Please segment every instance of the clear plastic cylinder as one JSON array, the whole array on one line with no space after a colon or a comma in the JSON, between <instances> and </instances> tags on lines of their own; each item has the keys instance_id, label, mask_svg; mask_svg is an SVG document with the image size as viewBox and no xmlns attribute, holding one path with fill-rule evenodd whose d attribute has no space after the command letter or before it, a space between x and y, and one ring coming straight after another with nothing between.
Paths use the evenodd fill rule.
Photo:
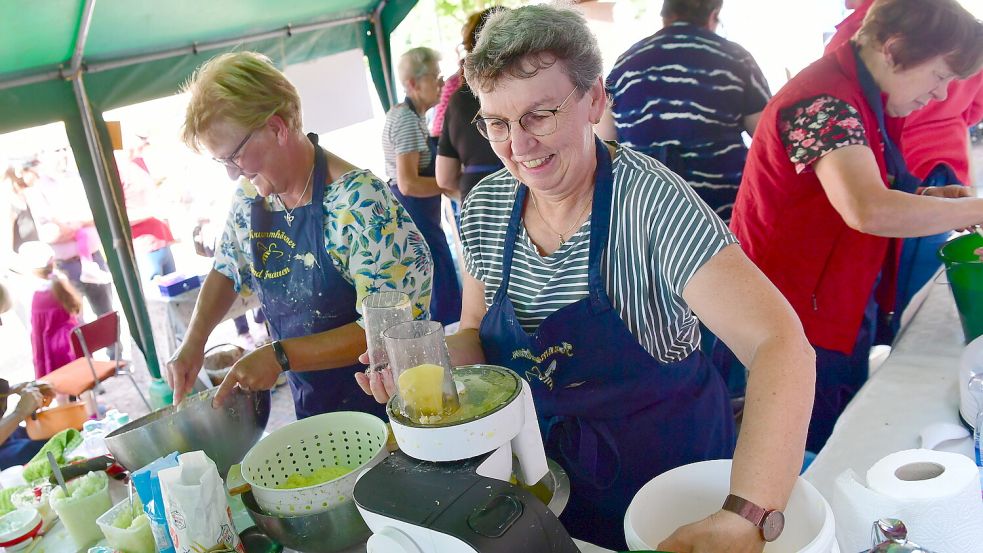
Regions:
<instances>
[{"instance_id":1,"label":"clear plastic cylinder","mask_svg":"<svg viewBox=\"0 0 983 553\"><path fill-rule=\"evenodd\" d=\"M387 368L389 363L384 340L382 335L385 330L397 324L413 320L412 304L408 295L401 292L387 291L372 294L365 297L362 303L362 313L365 330L370 370L379 370Z\"/></svg>"},{"instance_id":2,"label":"clear plastic cylinder","mask_svg":"<svg viewBox=\"0 0 983 553\"><path fill-rule=\"evenodd\" d=\"M383 334L389 362L396 388L395 405L405 417L412 421L425 424L436 422L459 408L459 400L444 336L443 324L433 321L409 321L390 327Z\"/></svg>"}]
</instances>

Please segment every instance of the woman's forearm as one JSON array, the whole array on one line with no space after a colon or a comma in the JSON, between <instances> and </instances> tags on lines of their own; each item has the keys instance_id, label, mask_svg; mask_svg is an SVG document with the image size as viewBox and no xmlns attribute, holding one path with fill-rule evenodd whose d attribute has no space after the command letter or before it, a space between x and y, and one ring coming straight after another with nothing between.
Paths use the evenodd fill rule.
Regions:
<instances>
[{"instance_id":1,"label":"woman's forearm","mask_svg":"<svg viewBox=\"0 0 983 553\"><path fill-rule=\"evenodd\" d=\"M447 345L453 366L459 366L485 363L485 358L479 337L478 330L473 328L465 328L446 338Z\"/></svg>"},{"instance_id":2,"label":"woman's forearm","mask_svg":"<svg viewBox=\"0 0 983 553\"><path fill-rule=\"evenodd\" d=\"M425 177L417 175L401 175L397 181L397 185L401 193L406 196L417 197L427 197L438 196L444 192L438 185L435 177Z\"/></svg>"},{"instance_id":3,"label":"woman's forearm","mask_svg":"<svg viewBox=\"0 0 983 553\"><path fill-rule=\"evenodd\" d=\"M357 363L359 355L366 351L365 330L358 324L354 322L326 331L306 336L287 339L280 341L283 347L291 366L291 370L301 372L344 367Z\"/></svg>"},{"instance_id":4,"label":"woman's forearm","mask_svg":"<svg viewBox=\"0 0 983 553\"><path fill-rule=\"evenodd\" d=\"M805 369L815 367L815 354L808 342L791 334L776 337L761 344L751 359L742 427L735 454L731 479L731 492L767 508L783 509L801 468L808 424L812 411L815 381L814 371Z\"/></svg>"}]
</instances>

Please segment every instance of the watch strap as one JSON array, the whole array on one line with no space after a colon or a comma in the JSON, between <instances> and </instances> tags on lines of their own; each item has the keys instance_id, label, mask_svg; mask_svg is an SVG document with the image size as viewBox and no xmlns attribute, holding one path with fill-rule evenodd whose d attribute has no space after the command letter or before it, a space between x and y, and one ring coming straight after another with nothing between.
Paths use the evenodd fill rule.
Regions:
<instances>
[{"instance_id":1,"label":"watch strap","mask_svg":"<svg viewBox=\"0 0 983 553\"><path fill-rule=\"evenodd\" d=\"M282 344L279 340L274 340L271 344L273 350L277 361L283 372L287 372L291 370L290 363Z\"/></svg>"},{"instance_id":2,"label":"watch strap","mask_svg":"<svg viewBox=\"0 0 983 553\"><path fill-rule=\"evenodd\" d=\"M732 494L728 494L721 508L739 515L761 530L762 538L766 541L774 541L781 534L784 524L784 517L780 511L769 510L739 496Z\"/></svg>"}]
</instances>

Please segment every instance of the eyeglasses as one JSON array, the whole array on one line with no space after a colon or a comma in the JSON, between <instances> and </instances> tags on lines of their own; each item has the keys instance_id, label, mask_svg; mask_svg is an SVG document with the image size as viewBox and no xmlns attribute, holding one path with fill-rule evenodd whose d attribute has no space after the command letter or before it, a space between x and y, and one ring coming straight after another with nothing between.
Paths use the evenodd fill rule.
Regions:
<instances>
[{"instance_id":1,"label":"eyeglasses","mask_svg":"<svg viewBox=\"0 0 983 553\"><path fill-rule=\"evenodd\" d=\"M542 109L529 111L518 118L517 123L528 133L535 136L546 136L556 131L557 127L556 114L562 110L567 102L577 90L576 86L556 109ZM503 142L509 139L511 132L511 120L491 117L486 118L480 117L480 113L475 115L472 121L476 126L480 134L491 142Z\"/></svg>"},{"instance_id":2,"label":"eyeglasses","mask_svg":"<svg viewBox=\"0 0 983 553\"><path fill-rule=\"evenodd\" d=\"M256 128L248 133L229 156L221 158L213 157L213 160L226 166L227 168L242 171L241 167L237 164L237 158L241 156L241 151L256 131Z\"/></svg>"}]
</instances>

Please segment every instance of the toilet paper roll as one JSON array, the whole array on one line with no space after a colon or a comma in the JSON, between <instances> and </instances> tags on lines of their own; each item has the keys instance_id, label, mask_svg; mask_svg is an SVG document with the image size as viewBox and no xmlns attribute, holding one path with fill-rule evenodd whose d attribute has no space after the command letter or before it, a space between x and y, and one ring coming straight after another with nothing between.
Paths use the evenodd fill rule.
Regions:
<instances>
[{"instance_id":1,"label":"toilet paper roll","mask_svg":"<svg viewBox=\"0 0 983 553\"><path fill-rule=\"evenodd\" d=\"M836 523L838 544L843 551L863 551L871 546L871 528L874 521L884 517L898 518L906 524L909 539L927 549L940 553L983 553L983 503L978 470L973 461L961 455L922 449L892 453L873 465L867 473L866 485L853 470L844 471L836 480L831 505Z\"/></svg>"}]
</instances>

